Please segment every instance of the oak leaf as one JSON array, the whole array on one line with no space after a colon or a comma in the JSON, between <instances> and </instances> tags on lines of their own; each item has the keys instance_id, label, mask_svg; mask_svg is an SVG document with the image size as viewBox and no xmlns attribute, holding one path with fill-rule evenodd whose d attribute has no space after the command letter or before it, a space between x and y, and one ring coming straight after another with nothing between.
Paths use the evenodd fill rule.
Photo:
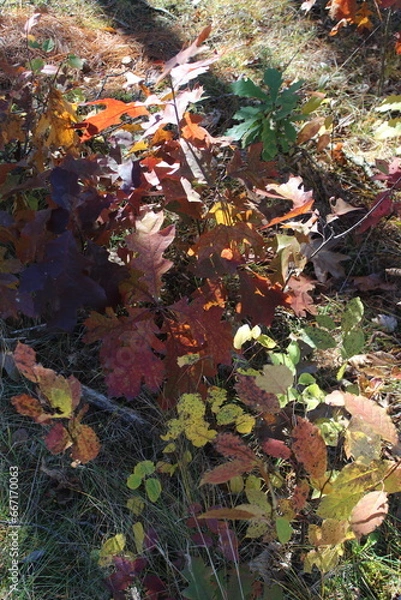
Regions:
<instances>
[{"instance_id":1,"label":"oak leaf","mask_svg":"<svg viewBox=\"0 0 401 600\"><path fill-rule=\"evenodd\" d=\"M85 103L86 106L92 106L101 105L107 107L95 115L88 117L83 121L75 125L75 129L83 131L80 137L80 142L85 142L97 135L102 131L110 126L120 124L122 115L126 115L132 118L136 118L140 116L145 116L150 113L143 103L137 102L131 102L127 103L111 98L103 99Z\"/></svg>"},{"instance_id":2,"label":"oak leaf","mask_svg":"<svg viewBox=\"0 0 401 600\"><path fill-rule=\"evenodd\" d=\"M263 324L269 327L273 320L276 307L281 306L289 306L290 302L288 294L284 293L279 284L272 285L269 279L266 277L240 270L239 272L240 292L241 301L237 304L236 311L243 318L250 318L254 324Z\"/></svg>"}]
</instances>

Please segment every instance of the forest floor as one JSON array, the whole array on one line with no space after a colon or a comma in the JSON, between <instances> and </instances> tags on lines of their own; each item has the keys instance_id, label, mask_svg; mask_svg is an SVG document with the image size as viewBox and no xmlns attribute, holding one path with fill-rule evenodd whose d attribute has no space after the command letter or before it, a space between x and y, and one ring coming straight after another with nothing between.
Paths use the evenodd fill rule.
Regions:
<instances>
[{"instance_id":1,"label":"forest floor","mask_svg":"<svg viewBox=\"0 0 401 600\"><path fill-rule=\"evenodd\" d=\"M302 176L306 189L314 189L317 205L322 214L330 212L330 197L340 198L356 206L369 206L374 197L371 174L376 162L401 154L400 138L375 138L379 115L375 109L384 97L401 93L399 79L401 57L393 52L389 35L379 21L373 32L362 36L347 30L331 38L328 14L319 7L306 16L297 1L285 0L155 0L69 0L26 2L3 0L0 6L0 50L3 61L24 64L31 59L23 24L37 9L43 15L34 32L38 38L54 40L51 59L60 62L72 53L84 61L77 87L77 101L111 97L130 102L136 94L127 84L127 73L134 73L152 88L165 61L191 42L207 24L213 25L207 44L219 57L202 81L207 97L200 106L212 135L222 135L231 124L237 105L229 86L240 77L250 77L257 83L268 66L282 70L286 80L304 79L304 94L325 93L327 111L335 118L330 150L318 154L312 144L286 158L281 172ZM50 456L43 443L41 427L15 412L9 400L26 389L6 368L0 381L1 407L0 455L3 464L19 463L21 569L23 574L18 594L10 595L6 570L7 556L1 543L8 531L7 502L0 500L0 598L18 600L109 600L112 595L104 583L106 570L98 559L103 541L130 528L132 515L126 506L131 494L125 483L136 462L157 459L162 412L145 396L139 400L137 410L131 417L129 403L120 404L124 414L117 413L117 406L90 411L88 421L102 441L101 457L81 469L71 469L68 460ZM344 238L338 250L348 256L346 276L321 288L318 301L335 317L341 314L351 296L359 295L365 306L367 342L362 365L354 365L359 377L371 378L374 369L401 366L401 219L393 215L359 239ZM400 494L394 495L388 520L366 544L352 544L340 565L324 577L305 575L296 563L282 566L286 574L280 597L284 600L396 600L401 598L401 525ZM98 360L92 348L82 343L82 327L71 334L50 335L41 324L22 319L19 323L3 323L1 360L4 364L17 339L33 346L43 364L67 375L72 373L101 399L106 392ZM178 522L180 497L190 490L197 501L196 482L190 475L182 489L171 489L171 505L155 513L153 527L174 538L176 547L183 543ZM396 425L401 424L401 385L384 376L382 400L390 406ZM166 564L172 583L169 597L179 600L180 581L161 542L158 560ZM285 315L281 314L271 330L279 337L289 333ZM397 319L393 330L372 321L380 315ZM133 585L126 598L148 599ZM322 353L319 369L329 369L331 357ZM7 488L6 474L1 477L2 494Z\"/></svg>"}]
</instances>

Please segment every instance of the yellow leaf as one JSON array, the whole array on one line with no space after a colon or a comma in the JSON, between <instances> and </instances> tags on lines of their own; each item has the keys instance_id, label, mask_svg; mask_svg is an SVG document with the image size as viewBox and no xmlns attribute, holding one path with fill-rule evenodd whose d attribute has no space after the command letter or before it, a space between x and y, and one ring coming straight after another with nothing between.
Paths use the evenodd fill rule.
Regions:
<instances>
[{"instance_id":1,"label":"yellow leaf","mask_svg":"<svg viewBox=\"0 0 401 600\"><path fill-rule=\"evenodd\" d=\"M64 150L73 154L78 154L79 138L73 127L77 120L73 105L66 101L58 90L52 89L49 94L47 110L40 118L34 134L34 142L39 149L43 144L49 148L58 148L62 147Z\"/></svg>"}]
</instances>

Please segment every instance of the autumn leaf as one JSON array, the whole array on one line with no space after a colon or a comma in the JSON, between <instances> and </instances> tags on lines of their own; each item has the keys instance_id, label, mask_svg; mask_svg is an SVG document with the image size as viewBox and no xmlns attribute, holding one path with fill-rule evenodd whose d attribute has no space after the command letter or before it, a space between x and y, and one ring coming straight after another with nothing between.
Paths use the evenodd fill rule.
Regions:
<instances>
[{"instance_id":1,"label":"autumn leaf","mask_svg":"<svg viewBox=\"0 0 401 600\"><path fill-rule=\"evenodd\" d=\"M235 386L241 401L246 405L260 412L265 413L274 414L280 411L280 405L275 394L267 392L257 385L254 377L240 375L238 378L238 382Z\"/></svg>"},{"instance_id":2,"label":"autumn leaf","mask_svg":"<svg viewBox=\"0 0 401 600\"><path fill-rule=\"evenodd\" d=\"M358 539L374 531L383 521L387 515L389 508L387 498L387 493L380 491L373 491L365 495L356 505L352 510L350 522L352 530L357 538Z\"/></svg>"},{"instance_id":3,"label":"autumn leaf","mask_svg":"<svg viewBox=\"0 0 401 600\"><path fill-rule=\"evenodd\" d=\"M327 469L327 452L326 445L318 427L305 419L298 417L297 423L292 432L293 441L292 445L292 449L298 461L302 463L307 473L313 478L318 479L324 475Z\"/></svg>"},{"instance_id":4,"label":"autumn leaf","mask_svg":"<svg viewBox=\"0 0 401 600\"><path fill-rule=\"evenodd\" d=\"M269 327L273 321L276 307L281 306L288 306L290 302L288 294L284 293L279 284L272 284L268 278L242 270L238 272L240 284L240 295L241 299L236 308L237 313L243 318L251 317L253 324L263 324Z\"/></svg>"},{"instance_id":5,"label":"autumn leaf","mask_svg":"<svg viewBox=\"0 0 401 600\"><path fill-rule=\"evenodd\" d=\"M14 396L11 400L11 402L19 414L33 418L37 423L44 424L51 423L52 415L45 411L40 403L37 399L30 396L26 394L20 394L22 395Z\"/></svg>"},{"instance_id":6,"label":"autumn leaf","mask_svg":"<svg viewBox=\"0 0 401 600\"><path fill-rule=\"evenodd\" d=\"M360 396L356 396L349 393L344 393L344 403L346 410L354 416L363 420L365 424L369 425L373 431L379 435L385 440L394 445L398 445L398 434L397 429L385 409L378 404L373 400Z\"/></svg>"},{"instance_id":7,"label":"autumn leaf","mask_svg":"<svg viewBox=\"0 0 401 600\"><path fill-rule=\"evenodd\" d=\"M279 458L287 460L291 457L291 451L285 443L284 441L272 438L268 438L262 442L261 446L266 455L271 456L275 458Z\"/></svg>"},{"instance_id":8,"label":"autumn leaf","mask_svg":"<svg viewBox=\"0 0 401 600\"><path fill-rule=\"evenodd\" d=\"M212 470L204 474L199 485L209 484L213 484L217 485L229 481L233 477L251 471L254 466L252 463L238 459L233 460L219 465Z\"/></svg>"},{"instance_id":9,"label":"autumn leaf","mask_svg":"<svg viewBox=\"0 0 401 600\"><path fill-rule=\"evenodd\" d=\"M217 436L214 443L217 451L227 457L231 457L239 460L244 463L248 463L250 465L256 464L257 458L253 451L244 443L240 437L230 433L222 433Z\"/></svg>"},{"instance_id":10,"label":"autumn leaf","mask_svg":"<svg viewBox=\"0 0 401 600\"><path fill-rule=\"evenodd\" d=\"M193 43L185 49L181 50L180 52L165 63L163 71L156 80L156 85L158 85L173 69L186 64L193 57L206 48L202 46L203 42L209 37L211 30L211 25L207 25L202 31ZM187 81L183 81L183 83L187 83Z\"/></svg>"},{"instance_id":11,"label":"autumn leaf","mask_svg":"<svg viewBox=\"0 0 401 600\"><path fill-rule=\"evenodd\" d=\"M71 456L73 460L83 464L85 464L94 459L98 454L100 450L100 443L94 430L88 426L80 423L77 419L73 419L68 428L73 443L71 449Z\"/></svg>"},{"instance_id":12,"label":"autumn leaf","mask_svg":"<svg viewBox=\"0 0 401 600\"><path fill-rule=\"evenodd\" d=\"M291 276L287 283L287 289L289 292L289 301L294 312L298 317L305 317L308 313L313 315L317 314L317 307L314 303L313 297L309 293L315 289L315 283L305 275L300 275L298 276Z\"/></svg>"},{"instance_id":13,"label":"autumn leaf","mask_svg":"<svg viewBox=\"0 0 401 600\"><path fill-rule=\"evenodd\" d=\"M349 530L349 524L347 520L337 520L328 518L323 521L321 526L313 524L309 525L308 534L309 540L312 545L316 547L339 545L347 539Z\"/></svg>"},{"instance_id":14,"label":"autumn leaf","mask_svg":"<svg viewBox=\"0 0 401 600\"><path fill-rule=\"evenodd\" d=\"M74 129L78 119L72 105L64 99L60 91L52 86L49 93L47 108L40 118L34 132L34 143L39 148L44 144L49 148L53 148L57 149L61 147L66 151L78 156L79 137Z\"/></svg>"},{"instance_id":15,"label":"autumn leaf","mask_svg":"<svg viewBox=\"0 0 401 600\"><path fill-rule=\"evenodd\" d=\"M165 351L165 344L156 336L161 332L147 310L135 309L128 309L129 315L117 317L111 309L105 317L94 312L85 322L88 331L85 337L86 341L100 340L102 344L100 352L100 357L104 371L106 375L105 380L111 395L133 398L139 394L143 383L153 392L157 392L165 377L165 370L163 362L157 354L164 355Z\"/></svg>"},{"instance_id":16,"label":"autumn leaf","mask_svg":"<svg viewBox=\"0 0 401 600\"><path fill-rule=\"evenodd\" d=\"M70 435L65 427L60 423L56 423L50 430L45 439L45 444L49 451L53 454L59 454L63 452L72 445L73 442Z\"/></svg>"},{"instance_id":17,"label":"autumn leaf","mask_svg":"<svg viewBox=\"0 0 401 600\"><path fill-rule=\"evenodd\" d=\"M140 116L146 116L150 113L143 103L137 102L131 102L127 103L111 98L107 98L85 103L86 106L95 106L99 105L107 107L95 115L88 117L83 121L75 125L75 129L81 130L80 142L86 142L110 126L120 124L122 115L126 115L134 119Z\"/></svg>"},{"instance_id":18,"label":"autumn leaf","mask_svg":"<svg viewBox=\"0 0 401 600\"><path fill-rule=\"evenodd\" d=\"M131 261L129 266L143 273L139 280L140 284L139 291L143 290L143 284L146 290L145 298L143 293L138 294L137 300L153 298L155 300L159 299L162 286L162 276L172 267L173 262L163 257L163 253L173 241L175 236L175 229L174 225L170 225L164 229L153 233L147 232L143 233L139 231L130 234L125 238L127 247L132 252L136 255Z\"/></svg>"}]
</instances>

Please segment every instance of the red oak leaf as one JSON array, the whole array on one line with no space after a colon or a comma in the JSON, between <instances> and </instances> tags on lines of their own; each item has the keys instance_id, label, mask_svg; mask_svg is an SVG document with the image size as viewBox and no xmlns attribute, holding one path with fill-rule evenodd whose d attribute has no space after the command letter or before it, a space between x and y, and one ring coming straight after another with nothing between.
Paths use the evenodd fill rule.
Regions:
<instances>
[{"instance_id":1,"label":"red oak leaf","mask_svg":"<svg viewBox=\"0 0 401 600\"><path fill-rule=\"evenodd\" d=\"M290 306L290 300L289 295L283 292L279 284L272 285L269 279L255 274L251 274L245 271L239 271L240 291L241 301L237 304L236 311L243 318L249 317L254 324L263 324L269 327L273 320L275 310L277 306Z\"/></svg>"},{"instance_id":2,"label":"red oak leaf","mask_svg":"<svg viewBox=\"0 0 401 600\"><path fill-rule=\"evenodd\" d=\"M119 124L123 115L127 115L133 118L149 114L148 110L142 103L136 102L127 103L111 98L107 98L86 103L84 105L101 105L106 106L106 109L93 116L89 117L82 122L74 126L77 129L82 130L82 134L80 138L81 142L86 142L108 127Z\"/></svg>"}]
</instances>

